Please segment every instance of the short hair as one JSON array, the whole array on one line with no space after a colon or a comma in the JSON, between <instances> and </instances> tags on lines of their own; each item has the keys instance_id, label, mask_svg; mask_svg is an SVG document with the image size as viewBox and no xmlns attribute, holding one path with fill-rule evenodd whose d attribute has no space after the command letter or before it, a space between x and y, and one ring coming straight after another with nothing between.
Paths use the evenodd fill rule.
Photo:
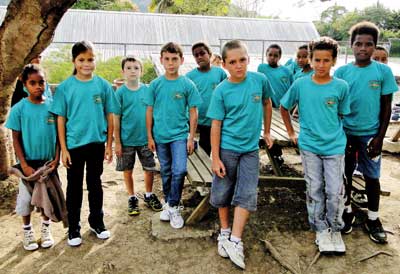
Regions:
<instances>
[{"instance_id":1,"label":"short hair","mask_svg":"<svg viewBox=\"0 0 400 274\"><path fill-rule=\"evenodd\" d=\"M182 47L178 44L173 42L169 42L164 45L163 45L161 49L160 54L162 56L164 52L174 53L179 55L182 59L183 55L183 52Z\"/></svg>"},{"instance_id":2,"label":"short hair","mask_svg":"<svg viewBox=\"0 0 400 274\"><path fill-rule=\"evenodd\" d=\"M122 59L121 64L122 70L124 70L125 63L128 62L135 62L139 63L142 73L143 71L143 64L141 60L133 56L127 56Z\"/></svg>"},{"instance_id":3,"label":"short hair","mask_svg":"<svg viewBox=\"0 0 400 274\"><path fill-rule=\"evenodd\" d=\"M44 72L43 70L39 65L35 64L27 64L29 65L24 66L23 70L21 74L21 79L23 84L24 83L25 84L29 77L29 75L37 73L42 73L44 76Z\"/></svg>"},{"instance_id":4,"label":"short hair","mask_svg":"<svg viewBox=\"0 0 400 274\"><path fill-rule=\"evenodd\" d=\"M389 54L389 53L387 49L388 48L386 48L383 46L376 46L375 50L379 50L384 51L388 56Z\"/></svg>"},{"instance_id":5,"label":"short hair","mask_svg":"<svg viewBox=\"0 0 400 274\"><path fill-rule=\"evenodd\" d=\"M282 55L282 51L281 47L277 44L273 44L269 45L266 51L266 53L272 48L277 49L279 51L279 55Z\"/></svg>"},{"instance_id":6,"label":"short hair","mask_svg":"<svg viewBox=\"0 0 400 274\"><path fill-rule=\"evenodd\" d=\"M298 50L305 49L308 51L309 49L308 50L308 45L306 44L304 44L300 46L299 45Z\"/></svg>"},{"instance_id":7,"label":"short hair","mask_svg":"<svg viewBox=\"0 0 400 274\"><path fill-rule=\"evenodd\" d=\"M336 59L338 54L338 51L339 47L337 41L329 37L321 37L318 39L314 40L309 43L309 50L310 58L314 57L313 56L313 52L316 50L332 50L332 55L333 59Z\"/></svg>"},{"instance_id":8,"label":"short hair","mask_svg":"<svg viewBox=\"0 0 400 274\"><path fill-rule=\"evenodd\" d=\"M356 35L361 35L365 34L367 35L371 35L376 47L378 40L379 34L379 30L377 26L373 23L367 21L363 21L354 25L351 27L349 32L351 37L351 45L353 45Z\"/></svg>"},{"instance_id":9,"label":"short hair","mask_svg":"<svg viewBox=\"0 0 400 274\"><path fill-rule=\"evenodd\" d=\"M224 44L224 45L222 49L221 56L222 54L222 59L225 63L225 60L227 56L227 52L230 50L241 48L243 48L247 53L247 48L245 44L242 41L238 40L231 40Z\"/></svg>"},{"instance_id":10,"label":"short hair","mask_svg":"<svg viewBox=\"0 0 400 274\"><path fill-rule=\"evenodd\" d=\"M195 49L200 47L204 47L206 51L207 51L209 55L212 55L212 53L211 49L207 43L201 41L199 42L195 42L197 43L193 44L191 49L192 53L193 53Z\"/></svg>"}]
</instances>

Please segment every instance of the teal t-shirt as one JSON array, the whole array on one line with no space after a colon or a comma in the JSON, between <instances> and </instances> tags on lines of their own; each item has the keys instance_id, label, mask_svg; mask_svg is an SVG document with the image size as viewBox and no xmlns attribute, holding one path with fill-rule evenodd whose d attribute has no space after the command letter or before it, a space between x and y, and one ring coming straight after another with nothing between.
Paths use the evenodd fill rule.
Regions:
<instances>
[{"instance_id":1,"label":"teal t-shirt","mask_svg":"<svg viewBox=\"0 0 400 274\"><path fill-rule=\"evenodd\" d=\"M174 80L169 80L163 75L154 80L150 84L149 89L144 99L145 105L153 107L153 136L156 143L167 143L179 140L187 139L189 128L188 109L194 107L198 107L202 102L201 98L194 83L188 78L184 76L180 76Z\"/></svg>"},{"instance_id":2,"label":"teal t-shirt","mask_svg":"<svg viewBox=\"0 0 400 274\"><path fill-rule=\"evenodd\" d=\"M274 91L274 94L271 99L274 107L279 107L280 103L280 100L290 87L293 81L293 76L287 68L283 66L279 66L276 68L271 67L269 64L259 64L257 71L265 75L269 81Z\"/></svg>"},{"instance_id":3,"label":"teal t-shirt","mask_svg":"<svg viewBox=\"0 0 400 274\"><path fill-rule=\"evenodd\" d=\"M116 92L116 98L120 106L114 114L120 115L121 137L121 141L123 146L143 146L147 144L146 117L146 106L143 101L143 98L148 91L148 86L141 84L137 90L130 90L124 83Z\"/></svg>"},{"instance_id":4,"label":"teal t-shirt","mask_svg":"<svg viewBox=\"0 0 400 274\"><path fill-rule=\"evenodd\" d=\"M258 144L260 136L263 113L263 100L270 98L273 94L273 90L268 80L263 74L255 72L248 72L246 77L241 83L233 83L226 79L216 88L213 94L207 116L212 119L222 121L221 138L221 148L231 150L240 153L250 152L258 149Z\"/></svg>"},{"instance_id":5,"label":"teal t-shirt","mask_svg":"<svg viewBox=\"0 0 400 274\"><path fill-rule=\"evenodd\" d=\"M344 154L346 143L346 137L343 128L343 124L341 115L346 115L350 113L350 103L348 93L348 86L346 82L340 79L334 77L331 81L325 84L318 84L313 81L311 76L306 76L295 81L289 91L285 94L281 100L281 105L286 109L291 109L294 105L298 104L300 131L298 138L298 142L300 149L320 155L335 155Z\"/></svg>"},{"instance_id":6,"label":"teal t-shirt","mask_svg":"<svg viewBox=\"0 0 400 274\"><path fill-rule=\"evenodd\" d=\"M115 98L114 92L110 84L105 80L98 76L94 76L90 81L80 81L74 76L70 76L57 87L50 110L55 114L66 118L66 131L67 149L73 149L91 143L104 143L107 138L107 114L114 112L118 104Z\"/></svg>"},{"instance_id":7,"label":"teal t-shirt","mask_svg":"<svg viewBox=\"0 0 400 274\"><path fill-rule=\"evenodd\" d=\"M297 62L292 58L291 58L285 63L285 67L288 68L288 69L292 75L294 75L298 72L302 70L302 68L298 66Z\"/></svg>"},{"instance_id":8,"label":"teal t-shirt","mask_svg":"<svg viewBox=\"0 0 400 274\"><path fill-rule=\"evenodd\" d=\"M294 78L294 80L296 80L303 77L314 74L314 70L311 70L307 72L303 72L303 70L299 70L299 71L295 73Z\"/></svg>"},{"instance_id":9,"label":"teal t-shirt","mask_svg":"<svg viewBox=\"0 0 400 274\"><path fill-rule=\"evenodd\" d=\"M218 84L224 80L227 76L224 70L218 67L212 66L208 72L201 72L196 68L186 74L186 76L194 82L198 90L203 101L201 105L198 108L198 124L203 125L211 126L211 119L207 118L206 114L209 106L212 94Z\"/></svg>"},{"instance_id":10,"label":"teal t-shirt","mask_svg":"<svg viewBox=\"0 0 400 274\"><path fill-rule=\"evenodd\" d=\"M52 160L55 158L56 140L57 136L56 129L56 123L55 116L49 112L49 102L46 101L41 104L34 104L27 98L23 98L22 100L12 107L11 111L5 126L12 130L21 132L22 138L22 144L26 161L27 160Z\"/></svg>"},{"instance_id":11,"label":"teal t-shirt","mask_svg":"<svg viewBox=\"0 0 400 274\"><path fill-rule=\"evenodd\" d=\"M341 67L335 71L335 76L344 80L348 83L349 87L350 102L351 114L344 116L344 128L347 134L358 136L373 135L378 133L380 125L380 102L381 96L391 94L399 90L391 70L387 65L373 61L367 67L360 67L356 66L352 63L350 63Z\"/></svg>"}]
</instances>

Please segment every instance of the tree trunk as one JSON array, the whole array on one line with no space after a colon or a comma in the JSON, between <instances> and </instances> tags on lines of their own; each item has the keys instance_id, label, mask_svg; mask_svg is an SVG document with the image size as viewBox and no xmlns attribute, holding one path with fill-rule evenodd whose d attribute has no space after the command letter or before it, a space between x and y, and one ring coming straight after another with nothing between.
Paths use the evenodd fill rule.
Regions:
<instances>
[{"instance_id":1,"label":"tree trunk","mask_svg":"<svg viewBox=\"0 0 400 274\"><path fill-rule=\"evenodd\" d=\"M7 131L4 126L10 107L12 93L14 89L14 85L17 77L26 63L39 54L50 44L56 28L63 15L77 0L67 0L63 1L57 0L12 0L7 7L7 12L0 28L0 180L7 178L7 170L10 164L10 155L13 155L7 149L9 142Z\"/></svg>"}]
</instances>

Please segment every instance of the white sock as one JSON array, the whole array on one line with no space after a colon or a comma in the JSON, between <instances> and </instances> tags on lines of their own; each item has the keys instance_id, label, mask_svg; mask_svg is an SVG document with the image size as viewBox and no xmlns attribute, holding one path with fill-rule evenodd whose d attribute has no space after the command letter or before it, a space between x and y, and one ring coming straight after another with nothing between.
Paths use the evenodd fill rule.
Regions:
<instances>
[{"instance_id":1,"label":"white sock","mask_svg":"<svg viewBox=\"0 0 400 274\"><path fill-rule=\"evenodd\" d=\"M352 212L352 208L351 204L346 206L345 204L345 210L347 213L351 213Z\"/></svg>"},{"instance_id":2,"label":"white sock","mask_svg":"<svg viewBox=\"0 0 400 274\"><path fill-rule=\"evenodd\" d=\"M51 221L49 220L51 219L47 220L42 219L42 224L45 224L46 226L50 225Z\"/></svg>"},{"instance_id":3,"label":"white sock","mask_svg":"<svg viewBox=\"0 0 400 274\"><path fill-rule=\"evenodd\" d=\"M379 215L378 211L374 212L376 211L372 211L368 210L368 219L373 221L377 219L379 216Z\"/></svg>"},{"instance_id":4,"label":"white sock","mask_svg":"<svg viewBox=\"0 0 400 274\"><path fill-rule=\"evenodd\" d=\"M22 226L24 230L30 230L32 227L31 223L27 225L24 225Z\"/></svg>"},{"instance_id":5,"label":"white sock","mask_svg":"<svg viewBox=\"0 0 400 274\"><path fill-rule=\"evenodd\" d=\"M222 227L220 231L221 235L230 235L231 233L231 228L228 228L224 229Z\"/></svg>"},{"instance_id":6,"label":"white sock","mask_svg":"<svg viewBox=\"0 0 400 274\"><path fill-rule=\"evenodd\" d=\"M145 194L146 198L150 198L150 196L154 193L150 192L146 192Z\"/></svg>"},{"instance_id":7,"label":"white sock","mask_svg":"<svg viewBox=\"0 0 400 274\"><path fill-rule=\"evenodd\" d=\"M239 243L241 240L241 238L239 238L233 235L230 236L230 241L237 243Z\"/></svg>"}]
</instances>

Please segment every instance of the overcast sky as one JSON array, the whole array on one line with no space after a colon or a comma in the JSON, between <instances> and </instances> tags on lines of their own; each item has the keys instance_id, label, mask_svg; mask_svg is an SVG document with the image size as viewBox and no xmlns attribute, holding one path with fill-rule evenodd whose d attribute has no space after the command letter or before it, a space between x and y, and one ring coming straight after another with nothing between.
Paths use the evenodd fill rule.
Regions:
<instances>
[{"instance_id":1,"label":"overcast sky","mask_svg":"<svg viewBox=\"0 0 400 274\"><path fill-rule=\"evenodd\" d=\"M264 15L275 15L282 19L303 20L309 21L319 19L320 13L326 9L331 6L336 2L339 5L345 6L349 11L356 9L354 8L361 9L370 6L377 3L377 0L334 0L323 2L316 0L310 4L308 0L304 0L306 6L300 7L295 6L300 0L265 0L262 8L260 13ZM393 10L400 10L400 0L379 0L380 3L389 8Z\"/></svg>"}]
</instances>

